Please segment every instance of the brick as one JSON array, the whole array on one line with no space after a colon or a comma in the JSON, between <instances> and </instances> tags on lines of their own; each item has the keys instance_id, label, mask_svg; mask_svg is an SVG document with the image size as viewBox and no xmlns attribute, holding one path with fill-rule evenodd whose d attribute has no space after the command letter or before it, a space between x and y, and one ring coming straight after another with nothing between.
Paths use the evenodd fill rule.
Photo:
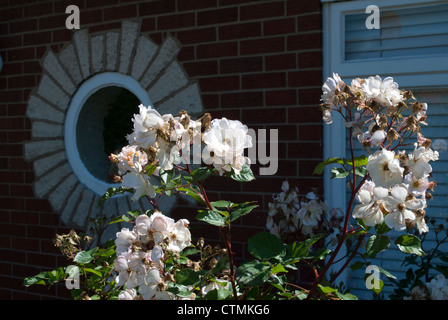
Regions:
<instances>
[{"instance_id":1,"label":"brick","mask_svg":"<svg viewBox=\"0 0 448 320\"><path fill-rule=\"evenodd\" d=\"M264 59L265 61L265 70L268 71L283 70L287 70L296 69L296 55L293 53L289 53L285 54L282 54L266 56Z\"/></svg>"},{"instance_id":2,"label":"brick","mask_svg":"<svg viewBox=\"0 0 448 320\"><path fill-rule=\"evenodd\" d=\"M246 124L258 124L279 123L286 123L286 109L274 109L268 108L264 109L260 109L262 108L254 110L250 109L242 110L242 122Z\"/></svg>"},{"instance_id":3,"label":"brick","mask_svg":"<svg viewBox=\"0 0 448 320\"><path fill-rule=\"evenodd\" d=\"M89 35L87 29L83 29L76 31L73 35L74 42L82 73L83 78L85 79L89 77L91 73L90 68L90 62Z\"/></svg>"},{"instance_id":4,"label":"brick","mask_svg":"<svg viewBox=\"0 0 448 320\"><path fill-rule=\"evenodd\" d=\"M116 4L120 1L118 0L90 0L86 2L86 6L87 8L98 7L108 6Z\"/></svg>"},{"instance_id":5,"label":"brick","mask_svg":"<svg viewBox=\"0 0 448 320\"><path fill-rule=\"evenodd\" d=\"M23 16L23 8L22 6L18 6L20 7L0 9L0 21L9 21L14 19L15 20L21 19Z\"/></svg>"},{"instance_id":6,"label":"brick","mask_svg":"<svg viewBox=\"0 0 448 320\"><path fill-rule=\"evenodd\" d=\"M56 167L52 172L47 173L40 178L34 182L34 187L36 195L40 198L44 197L54 188L66 178L72 171L70 165L67 163L65 163L60 166Z\"/></svg>"},{"instance_id":7,"label":"brick","mask_svg":"<svg viewBox=\"0 0 448 320\"><path fill-rule=\"evenodd\" d=\"M82 190L83 192L84 188L81 184L78 184L76 188L71 194L68 199L61 213L61 219L62 223L67 224L68 224L74 211L76 208L81 198Z\"/></svg>"},{"instance_id":8,"label":"brick","mask_svg":"<svg viewBox=\"0 0 448 320\"><path fill-rule=\"evenodd\" d=\"M232 56L236 56L238 53L238 42L220 42L218 43L199 45L197 47L197 59L205 59L218 58Z\"/></svg>"},{"instance_id":9,"label":"brick","mask_svg":"<svg viewBox=\"0 0 448 320\"><path fill-rule=\"evenodd\" d=\"M35 59L35 48L31 47L27 47L29 48L22 48L10 50L8 52L8 63L14 61L30 60ZM3 44L3 40L2 38L2 42Z\"/></svg>"},{"instance_id":10,"label":"brick","mask_svg":"<svg viewBox=\"0 0 448 320\"><path fill-rule=\"evenodd\" d=\"M75 49L74 45L70 43L60 52L59 57L61 64L65 67L67 71L70 75L76 85L80 84L83 80L83 79L80 67L76 56Z\"/></svg>"},{"instance_id":11,"label":"brick","mask_svg":"<svg viewBox=\"0 0 448 320\"><path fill-rule=\"evenodd\" d=\"M29 5L24 7L24 16L27 17L33 16L31 17L43 16L47 15L49 16L53 14L53 6L52 2L48 2L46 3L41 3L33 5Z\"/></svg>"},{"instance_id":12,"label":"brick","mask_svg":"<svg viewBox=\"0 0 448 320\"><path fill-rule=\"evenodd\" d=\"M292 108L288 110L288 122L291 123L310 123L314 122L321 123L322 119L322 115L321 111L316 107L318 106L312 107L302 107ZM300 98L299 101L300 103Z\"/></svg>"},{"instance_id":13,"label":"brick","mask_svg":"<svg viewBox=\"0 0 448 320\"><path fill-rule=\"evenodd\" d=\"M36 96L32 95L28 102L28 107L26 111L27 117L34 120L47 120L63 124L64 120L64 113L54 108L47 103L43 101L43 100Z\"/></svg>"},{"instance_id":14,"label":"brick","mask_svg":"<svg viewBox=\"0 0 448 320\"><path fill-rule=\"evenodd\" d=\"M299 137L301 141L312 140L319 140L323 139L323 128L321 124L317 124L315 125L300 125L298 129L299 131Z\"/></svg>"},{"instance_id":15,"label":"brick","mask_svg":"<svg viewBox=\"0 0 448 320\"><path fill-rule=\"evenodd\" d=\"M41 80L37 93L43 98L50 102L61 110L66 110L68 107L70 99L68 95L57 85L55 81L45 74L44 75Z\"/></svg>"},{"instance_id":16,"label":"brick","mask_svg":"<svg viewBox=\"0 0 448 320\"><path fill-rule=\"evenodd\" d=\"M73 190L74 190L78 183L77 177L73 174L71 174L66 178L65 178L57 188L50 194L49 193L48 199L54 209L54 210L58 211L62 209L66 201Z\"/></svg>"},{"instance_id":17,"label":"brick","mask_svg":"<svg viewBox=\"0 0 448 320\"><path fill-rule=\"evenodd\" d=\"M91 54L92 72L97 73L103 71L104 67L104 46L105 48L104 39L104 35L97 35L99 36L94 36L90 38L91 44L90 42Z\"/></svg>"},{"instance_id":18,"label":"brick","mask_svg":"<svg viewBox=\"0 0 448 320\"><path fill-rule=\"evenodd\" d=\"M299 89L299 104L302 105L319 105L322 92L322 91L320 87L315 89Z\"/></svg>"},{"instance_id":19,"label":"brick","mask_svg":"<svg viewBox=\"0 0 448 320\"><path fill-rule=\"evenodd\" d=\"M25 159L29 161L37 158L44 155L57 151L64 150L64 144L63 140L58 139L56 140L49 140L35 141L26 143L24 149Z\"/></svg>"},{"instance_id":20,"label":"brick","mask_svg":"<svg viewBox=\"0 0 448 320\"><path fill-rule=\"evenodd\" d=\"M307 13L312 12L321 12L321 5L320 1L305 1L307 2L299 1L287 1L286 5L287 11L287 15L295 15Z\"/></svg>"},{"instance_id":21,"label":"brick","mask_svg":"<svg viewBox=\"0 0 448 320\"><path fill-rule=\"evenodd\" d=\"M48 138L63 137L63 126L59 124L54 124L46 122L36 121L32 123L32 137L35 138Z\"/></svg>"},{"instance_id":22,"label":"brick","mask_svg":"<svg viewBox=\"0 0 448 320\"><path fill-rule=\"evenodd\" d=\"M139 12L140 16L147 16L164 14L174 12L176 9L176 1L174 0L155 0L157 1L152 1L141 3L139 5Z\"/></svg>"},{"instance_id":23,"label":"brick","mask_svg":"<svg viewBox=\"0 0 448 320\"><path fill-rule=\"evenodd\" d=\"M163 43L160 48L155 58L142 78L141 83L144 88L148 88L157 77L164 68L175 58L180 49L178 44L176 40L172 37L168 37Z\"/></svg>"},{"instance_id":24,"label":"brick","mask_svg":"<svg viewBox=\"0 0 448 320\"><path fill-rule=\"evenodd\" d=\"M158 30L165 30L174 29L187 28L194 27L195 25L195 13L185 13L183 14L176 14L164 16L161 16L157 18L157 26Z\"/></svg>"},{"instance_id":25,"label":"brick","mask_svg":"<svg viewBox=\"0 0 448 320\"><path fill-rule=\"evenodd\" d=\"M266 36L277 35L281 34L294 33L295 31L295 19L293 18L285 18L281 19L265 21L263 23L263 34Z\"/></svg>"},{"instance_id":26,"label":"brick","mask_svg":"<svg viewBox=\"0 0 448 320\"><path fill-rule=\"evenodd\" d=\"M199 79L201 88L203 92L222 91L234 90L238 90L239 88L239 76L221 76L219 77L213 77L203 78Z\"/></svg>"},{"instance_id":27,"label":"brick","mask_svg":"<svg viewBox=\"0 0 448 320\"><path fill-rule=\"evenodd\" d=\"M238 8L234 7L225 8L214 10L202 11L197 13L197 21L198 25L216 24L220 24L229 22L233 22L238 20Z\"/></svg>"},{"instance_id":28,"label":"brick","mask_svg":"<svg viewBox=\"0 0 448 320\"><path fill-rule=\"evenodd\" d=\"M240 19L242 20L257 19L261 19L284 15L284 5L283 1L273 1L275 2L259 4L243 6L240 7Z\"/></svg>"},{"instance_id":29,"label":"brick","mask_svg":"<svg viewBox=\"0 0 448 320\"><path fill-rule=\"evenodd\" d=\"M42 32L28 33L23 35L23 44L24 46L33 45L41 45L51 43L51 38L52 36L51 31L44 31Z\"/></svg>"},{"instance_id":30,"label":"brick","mask_svg":"<svg viewBox=\"0 0 448 320\"><path fill-rule=\"evenodd\" d=\"M292 72L288 74L288 81L289 85L295 87L318 86L322 84L322 71L320 70L310 70L308 71L302 71Z\"/></svg>"},{"instance_id":31,"label":"brick","mask_svg":"<svg viewBox=\"0 0 448 320\"><path fill-rule=\"evenodd\" d=\"M112 7L106 8L104 10L104 20L106 21L115 20L119 20L128 18L132 18L136 16L137 16L137 5L135 4L132 4L128 5L116 7Z\"/></svg>"},{"instance_id":32,"label":"brick","mask_svg":"<svg viewBox=\"0 0 448 320\"><path fill-rule=\"evenodd\" d=\"M275 37L273 38L263 38L259 39L245 40L240 42L240 51L241 55L258 54L272 53L279 52L285 52L285 37Z\"/></svg>"},{"instance_id":33,"label":"brick","mask_svg":"<svg viewBox=\"0 0 448 320\"><path fill-rule=\"evenodd\" d=\"M115 71L117 67L118 52L119 34L116 32L108 32L106 35L106 70L111 71Z\"/></svg>"},{"instance_id":34,"label":"brick","mask_svg":"<svg viewBox=\"0 0 448 320\"><path fill-rule=\"evenodd\" d=\"M277 72L275 73L264 73L245 75L242 76L242 88L245 89L273 88L284 87L286 86L286 74L282 72Z\"/></svg>"},{"instance_id":35,"label":"brick","mask_svg":"<svg viewBox=\"0 0 448 320\"><path fill-rule=\"evenodd\" d=\"M306 52L298 53L298 66L300 69L311 68L322 67L322 52L320 51L314 51L312 52Z\"/></svg>"},{"instance_id":36,"label":"brick","mask_svg":"<svg viewBox=\"0 0 448 320\"><path fill-rule=\"evenodd\" d=\"M43 62L43 66L49 73L61 86L67 93L71 95L75 92L76 88L71 79L64 70L59 61L52 51L49 51L45 57Z\"/></svg>"},{"instance_id":37,"label":"brick","mask_svg":"<svg viewBox=\"0 0 448 320\"><path fill-rule=\"evenodd\" d=\"M243 23L219 26L219 40L226 40L246 38L256 37L261 36L261 22L251 22L247 23Z\"/></svg>"},{"instance_id":38,"label":"brick","mask_svg":"<svg viewBox=\"0 0 448 320\"><path fill-rule=\"evenodd\" d=\"M157 51L158 47L157 45L145 36L140 36L137 43L136 52L133 61L132 60L131 74L135 79L139 79L148 66L152 60Z\"/></svg>"},{"instance_id":39,"label":"brick","mask_svg":"<svg viewBox=\"0 0 448 320\"><path fill-rule=\"evenodd\" d=\"M217 37L216 27L207 27L205 28L199 28L191 29L183 31L177 31L177 39L183 44L195 44L207 42L211 42L216 41Z\"/></svg>"},{"instance_id":40,"label":"brick","mask_svg":"<svg viewBox=\"0 0 448 320\"><path fill-rule=\"evenodd\" d=\"M290 143L288 149L288 158L307 159L321 159L323 155L323 150L321 142L299 142L297 143ZM311 172L309 175L313 174Z\"/></svg>"},{"instance_id":41,"label":"brick","mask_svg":"<svg viewBox=\"0 0 448 320\"><path fill-rule=\"evenodd\" d=\"M21 76L13 77L9 77L8 80L8 87L9 89L28 88L32 88L36 86L36 77L33 75L23 75Z\"/></svg>"},{"instance_id":42,"label":"brick","mask_svg":"<svg viewBox=\"0 0 448 320\"><path fill-rule=\"evenodd\" d=\"M203 107L201 98L201 94L197 83L192 83L184 88L169 99L158 105L158 109L163 113L168 113L177 114L181 109L185 110L192 115L199 114L203 114Z\"/></svg>"},{"instance_id":43,"label":"brick","mask_svg":"<svg viewBox=\"0 0 448 320\"><path fill-rule=\"evenodd\" d=\"M119 62L119 72L121 73L128 74L130 66L130 63L132 56L135 44L138 34L140 26L139 24L134 22L124 21L122 26L121 37L120 55Z\"/></svg>"},{"instance_id":44,"label":"brick","mask_svg":"<svg viewBox=\"0 0 448 320\"><path fill-rule=\"evenodd\" d=\"M270 91L266 92L266 105L269 106L281 106L296 105L297 103L297 97L296 90L277 90L273 91Z\"/></svg>"},{"instance_id":45,"label":"brick","mask_svg":"<svg viewBox=\"0 0 448 320\"><path fill-rule=\"evenodd\" d=\"M49 29L54 29L58 28L65 27L65 22L68 16L69 15L63 14L59 15L54 15L46 17L43 17L39 19L39 28L40 30Z\"/></svg>"},{"instance_id":46,"label":"brick","mask_svg":"<svg viewBox=\"0 0 448 320\"><path fill-rule=\"evenodd\" d=\"M163 73L153 85L149 88L148 93L151 98L151 101L155 104L163 99L167 97L175 91L186 85L188 83L188 79L184 73L181 66L177 61L173 61L163 72Z\"/></svg>"},{"instance_id":47,"label":"brick","mask_svg":"<svg viewBox=\"0 0 448 320\"><path fill-rule=\"evenodd\" d=\"M24 20L16 22L10 22L9 25L9 33L20 33L33 31L37 30L38 24L38 20L36 19L27 19L29 20Z\"/></svg>"},{"instance_id":48,"label":"brick","mask_svg":"<svg viewBox=\"0 0 448 320\"><path fill-rule=\"evenodd\" d=\"M201 1L200 1L178 0L180 1L177 1L177 9L180 11L199 10L217 6L217 0Z\"/></svg>"},{"instance_id":49,"label":"brick","mask_svg":"<svg viewBox=\"0 0 448 320\"><path fill-rule=\"evenodd\" d=\"M222 74L231 73L238 73L240 74L248 72L252 72L263 71L263 57L246 57L244 58L240 58L224 59L220 61L220 71Z\"/></svg>"},{"instance_id":50,"label":"brick","mask_svg":"<svg viewBox=\"0 0 448 320\"><path fill-rule=\"evenodd\" d=\"M306 31L318 30L322 30L322 16L319 12L319 14L312 14L304 16L301 16L297 18L298 24L298 30L299 32Z\"/></svg>"},{"instance_id":51,"label":"brick","mask_svg":"<svg viewBox=\"0 0 448 320\"><path fill-rule=\"evenodd\" d=\"M208 61L191 62L187 63L183 63L183 66L186 71L190 77L199 76L215 75L218 74L218 61L216 60L206 60Z\"/></svg>"},{"instance_id":52,"label":"brick","mask_svg":"<svg viewBox=\"0 0 448 320\"><path fill-rule=\"evenodd\" d=\"M322 35L320 31L318 32L309 33L305 34L293 35L287 37L287 50L290 51L301 50L314 49L318 49L322 48Z\"/></svg>"},{"instance_id":53,"label":"brick","mask_svg":"<svg viewBox=\"0 0 448 320\"><path fill-rule=\"evenodd\" d=\"M257 91L255 92L242 92L226 94L221 94L221 108L232 108L259 107L263 107L263 91Z\"/></svg>"}]
</instances>

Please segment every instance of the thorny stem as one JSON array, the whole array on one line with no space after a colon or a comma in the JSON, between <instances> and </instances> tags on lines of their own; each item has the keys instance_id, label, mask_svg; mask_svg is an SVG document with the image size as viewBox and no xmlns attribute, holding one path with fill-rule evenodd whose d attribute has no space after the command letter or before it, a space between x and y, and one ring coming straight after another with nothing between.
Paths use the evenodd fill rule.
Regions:
<instances>
[{"instance_id":1,"label":"thorny stem","mask_svg":"<svg viewBox=\"0 0 448 320\"><path fill-rule=\"evenodd\" d=\"M226 248L229 260L230 268L230 277L233 291L234 299L237 299L237 293L235 281L235 273L233 265L234 265L233 256L234 252L233 254L231 247L230 234L230 223L226 231L224 227L219 227L226 246ZM199 184L204 201L210 210L214 210L213 206L211 204L208 199L207 194L205 190L202 182L199 183Z\"/></svg>"},{"instance_id":2,"label":"thorny stem","mask_svg":"<svg viewBox=\"0 0 448 320\"><path fill-rule=\"evenodd\" d=\"M306 299L311 299L315 293L317 286L323 279L328 270L333 263L343 244L348 234L348 227L350 216L356 195L361 187L364 183L369 175L367 173L357 187L356 184L356 177L354 153L353 141L352 128L350 128L350 149L352 161L353 169L353 180L351 186L351 195L347 209L344 222L343 232L337 246L328 261L324 267L318 275L312 285L308 295ZM349 259L338 272L337 275L339 275L346 268L348 264L356 253L359 247L358 245ZM351 118L351 111L350 113L350 120Z\"/></svg>"}]
</instances>

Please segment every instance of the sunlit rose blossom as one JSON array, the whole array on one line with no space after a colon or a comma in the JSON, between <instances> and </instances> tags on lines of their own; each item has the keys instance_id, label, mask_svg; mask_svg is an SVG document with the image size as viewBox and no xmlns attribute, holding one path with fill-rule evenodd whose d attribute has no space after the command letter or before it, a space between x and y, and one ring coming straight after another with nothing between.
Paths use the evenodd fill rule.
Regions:
<instances>
[{"instance_id":1,"label":"sunlit rose blossom","mask_svg":"<svg viewBox=\"0 0 448 320\"><path fill-rule=\"evenodd\" d=\"M403 96L401 92L398 88L398 84L394 81L392 77L386 77L384 80L378 75L374 77L372 76L366 79L365 80L362 85L362 89L364 94L367 99L371 98L376 100L380 103L387 106L394 106L403 100Z\"/></svg>"},{"instance_id":2,"label":"sunlit rose blossom","mask_svg":"<svg viewBox=\"0 0 448 320\"><path fill-rule=\"evenodd\" d=\"M129 171L136 173L140 173L148 161L147 154L139 149L138 146L127 146L123 147L117 158L118 162L118 168L120 174L124 174Z\"/></svg>"},{"instance_id":3,"label":"sunlit rose blossom","mask_svg":"<svg viewBox=\"0 0 448 320\"><path fill-rule=\"evenodd\" d=\"M391 190L391 195L385 198L383 202L383 206L388 212L385 217L385 221L388 226L398 231L402 231L406 229L406 220L413 221L416 219L415 213L412 211L425 208L425 203L423 200L412 197L408 200L408 190L404 186L400 186L396 185Z\"/></svg>"},{"instance_id":4,"label":"sunlit rose blossom","mask_svg":"<svg viewBox=\"0 0 448 320\"><path fill-rule=\"evenodd\" d=\"M448 300L448 281L445 277L444 275L440 274L430 281L431 282L426 283L430 296L431 300Z\"/></svg>"},{"instance_id":5,"label":"sunlit rose blossom","mask_svg":"<svg viewBox=\"0 0 448 320\"><path fill-rule=\"evenodd\" d=\"M248 128L239 121L223 118L221 119L215 119L211 122L210 127L203 135L203 140L205 147L204 153L203 154L205 162L212 164L218 170L220 174L231 171L233 168L238 174L244 165L250 165L250 161L249 158L244 156L245 148L252 148L252 138L248 133Z\"/></svg>"},{"instance_id":6,"label":"sunlit rose blossom","mask_svg":"<svg viewBox=\"0 0 448 320\"><path fill-rule=\"evenodd\" d=\"M168 287L161 278L159 270L156 268L151 268L146 274L144 278L144 284L139 287L138 291L142 296L144 300L170 300L171 298L170 293L167 291Z\"/></svg>"},{"instance_id":7,"label":"sunlit rose blossom","mask_svg":"<svg viewBox=\"0 0 448 320\"><path fill-rule=\"evenodd\" d=\"M387 188L402 182L404 169L400 166L400 162L395 156L395 152L384 149L382 149L377 151L373 154L368 157L368 163L366 167L375 185L385 187Z\"/></svg>"},{"instance_id":8,"label":"sunlit rose blossom","mask_svg":"<svg viewBox=\"0 0 448 320\"><path fill-rule=\"evenodd\" d=\"M321 99L325 104L332 105L337 104L337 101L335 101L335 97L337 93L337 91L341 89L345 84L342 80L338 74L334 73L332 77L328 77L322 87L322 94Z\"/></svg>"},{"instance_id":9,"label":"sunlit rose blossom","mask_svg":"<svg viewBox=\"0 0 448 320\"><path fill-rule=\"evenodd\" d=\"M131 189L135 189L134 194L131 199L135 201L141 197L146 195L152 198L156 197L156 192L154 187L151 182L148 176L144 174L140 174L129 172L122 177L122 186Z\"/></svg>"},{"instance_id":10,"label":"sunlit rose blossom","mask_svg":"<svg viewBox=\"0 0 448 320\"><path fill-rule=\"evenodd\" d=\"M417 179L427 178L432 171L432 167L429 163L429 161L435 161L439 159L439 153L430 149L426 149L425 147L419 147L418 144L415 144L415 148L409 155L409 159L407 163L411 171Z\"/></svg>"},{"instance_id":11,"label":"sunlit rose blossom","mask_svg":"<svg viewBox=\"0 0 448 320\"><path fill-rule=\"evenodd\" d=\"M134 124L133 132L127 136L128 141L130 145L136 144L142 148L147 149L153 145L156 140L157 136L157 129L161 129L163 127L164 123L162 116L155 110L150 107L146 107L140 104L139 109L139 114L136 114L132 120Z\"/></svg>"},{"instance_id":12,"label":"sunlit rose blossom","mask_svg":"<svg viewBox=\"0 0 448 320\"><path fill-rule=\"evenodd\" d=\"M137 293L135 289L126 289L122 291L121 291L118 296L119 300L133 300L137 298Z\"/></svg>"}]
</instances>

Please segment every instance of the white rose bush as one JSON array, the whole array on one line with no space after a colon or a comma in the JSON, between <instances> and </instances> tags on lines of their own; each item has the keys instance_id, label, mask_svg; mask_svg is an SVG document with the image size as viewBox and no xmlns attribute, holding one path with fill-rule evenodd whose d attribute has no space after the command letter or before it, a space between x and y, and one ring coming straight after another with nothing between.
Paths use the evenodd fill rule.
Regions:
<instances>
[{"instance_id":1,"label":"white rose bush","mask_svg":"<svg viewBox=\"0 0 448 320\"><path fill-rule=\"evenodd\" d=\"M247 248L252 258L236 264L231 241L231 225L237 220L251 213L259 205L252 201L237 204L223 199L208 199L205 182L212 176L248 184L255 179L247 152L255 143L246 126L238 120L214 119L207 113L195 120L184 110L177 115L161 114L149 106L140 105L138 114L133 116L133 130L126 137L128 144L109 156L116 173L112 178L120 187L109 188L100 203L120 193L131 193L133 202L145 198L153 207L146 211L137 210L117 215L111 222L102 217L92 219L92 232L101 238L102 230L111 224L122 223L123 227L107 243L94 245L94 236L78 236L76 232L56 237L55 244L79 270L80 286L72 290L73 299L158 300L349 300L356 299L345 286L335 284L338 277L348 266L353 270L369 267L369 259L395 244L407 257L406 264L417 264L417 258L425 259L425 269L407 282L398 282L390 272L380 269L397 287L397 298L427 297L446 298L446 278L431 276L427 265L433 257L444 257L437 248L425 255L421 240L430 230L425 213L436 183L432 179L432 162L438 160L438 152L431 149L431 141L422 135L421 126L426 125L428 106L416 100L410 91L401 90L392 78L371 77L364 79L354 79L348 86L336 73L323 84L320 109L326 124L331 125L337 112L343 119L349 135L350 157L327 159L315 168L314 174L321 174L329 165L332 179L346 179L350 194L347 209L331 208L318 196L317 190L300 190L284 181L279 192L267 205L266 232L261 232L247 240ZM190 231L191 213L176 221L161 211L158 205L160 198L175 195L193 198L199 207L194 219L218 229L224 246L211 247L203 237L195 238ZM73 275L62 267L24 279L25 286L37 284L53 285ZM315 278L310 285L301 284L297 279L298 272L303 266L311 270ZM354 141L360 143L366 154L355 157ZM446 275L447 269L438 264L434 269ZM384 283L379 287L372 291L378 296ZM344 245L346 253L342 260L339 256ZM336 256L341 262L335 270ZM399 236L392 235L391 230L399 232Z\"/></svg>"}]
</instances>

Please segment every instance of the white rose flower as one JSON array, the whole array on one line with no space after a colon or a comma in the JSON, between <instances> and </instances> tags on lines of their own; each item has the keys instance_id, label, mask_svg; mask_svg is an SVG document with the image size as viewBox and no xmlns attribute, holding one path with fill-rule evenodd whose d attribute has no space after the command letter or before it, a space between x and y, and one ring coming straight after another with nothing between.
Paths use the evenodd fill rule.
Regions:
<instances>
[{"instance_id":1,"label":"white rose flower","mask_svg":"<svg viewBox=\"0 0 448 320\"><path fill-rule=\"evenodd\" d=\"M150 229L152 233L152 235L156 244L158 244L164 240L169 234L174 225L174 220L164 215L160 212L159 211L155 211L149 218L150 218L150 222L151 226Z\"/></svg>"},{"instance_id":2,"label":"white rose flower","mask_svg":"<svg viewBox=\"0 0 448 320\"><path fill-rule=\"evenodd\" d=\"M385 209L389 212L385 217L385 221L388 226L398 231L402 231L406 229L406 220L413 221L417 218L416 217L413 210L423 209L425 207L425 203L423 200L414 198L407 200L408 194L407 188L403 186L398 185L391 188L391 196L384 197L383 205Z\"/></svg>"},{"instance_id":3,"label":"white rose flower","mask_svg":"<svg viewBox=\"0 0 448 320\"><path fill-rule=\"evenodd\" d=\"M139 149L135 144L134 146L127 146L123 147L121 151L118 155L118 168L120 174L124 174L129 171L136 173L140 173L148 161L147 154Z\"/></svg>"},{"instance_id":4,"label":"white rose flower","mask_svg":"<svg viewBox=\"0 0 448 320\"><path fill-rule=\"evenodd\" d=\"M333 73L333 77L328 77L324 84L323 83L322 89L323 95L322 93L321 100L326 104L333 105L337 103L335 100L335 95L336 91L341 89L345 84L337 73ZM324 118L327 118L327 121L332 122L331 118L331 114L329 115L325 115L324 113Z\"/></svg>"},{"instance_id":5,"label":"white rose flower","mask_svg":"<svg viewBox=\"0 0 448 320\"><path fill-rule=\"evenodd\" d=\"M131 231L127 228L122 228L121 231L117 232L115 241L116 247L116 251L120 253L128 251L129 247L131 246L133 241L136 239L137 235L132 231Z\"/></svg>"},{"instance_id":6,"label":"white rose flower","mask_svg":"<svg viewBox=\"0 0 448 320\"><path fill-rule=\"evenodd\" d=\"M432 170L432 166L427 162L431 161L435 161L439 159L439 153L430 149L426 149L425 147L418 147L418 143L415 143L413 152L409 154L409 158L407 162L409 166L411 171L417 179L422 179L428 177Z\"/></svg>"},{"instance_id":7,"label":"white rose flower","mask_svg":"<svg viewBox=\"0 0 448 320\"><path fill-rule=\"evenodd\" d=\"M123 187L131 189L135 189L134 195L132 196L132 200L134 201L138 200L141 196L146 195L152 198L156 197L156 192L154 187L151 183L149 177L145 174L140 174L129 172L122 177L122 183Z\"/></svg>"},{"instance_id":8,"label":"white rose flower","mask_svg":"<svg viewBox=\"0 0 448 320\"><path fill-rule=\"evenodd\" d=\"M119 300L134 300L137 296L137 291L134 289L126 289L122 291L121 291L118 296Z\"/></svg>"},{"instance_id":9,"label":"white rose flower","mask_svg":"<svg viewBox=\"0 0 448 320\"><path fill-rule=\"evenodd\" d=\"M440 274L430 281L430 282L426 283L431 299L432 300L448 300L448 280L441 274Z\"/></svg>"},{"instance_id":10,"label":"white rose flower","mask_svg":"<svg viewBox=\"0 0 448 320\"><path fill-rule=\"evenodd\" d=\"M167 287L165 283L161 279L159 270L156 268L151 268L145 275L144 280L144 284L139 286L138 291L142 296L144 300L169 300L171 299L170 295L168 291L166 291Z\"/></svg>"},{"instance_id":11,"label":"white rose flower","mask_svg":"<svg viewBox=\"0 0 448 320\"><path fill-rule=\"evenodd\" d=\"M363 189L361 188L357 195L357 199L362 203L354 207L352 215L354 218L363 219L366 225L372 227L379 224L383 221L383 214L381 208L382 201L388 194L388 189L380 187L373 187L372 189L370 184Z\"/></svg>"},{"instance_id":12,"label":"white rose flower","mask_svg":"<svg viewBox=\"0 0 448 320\"><path fill-rule=\"evenodd\" d=\"M140 104L139 109L139 114L136 114L132 120L134 123L134 132L127 136L128 141L130 145L136 144L142 148L147 149L153 145L157 138L157 129L163 128L164 122L162 116L155 110L150 107L146 107Z\"/></svg>"},{"instance_id":13,"label":"white rose flower","mask_svg":"<svg viewBox=\"0 0 448 320\"><path fill-rule=\"evenodd\" d=\"M428 178L418 179L412 174L414 173L408 173L404 178L403 182L407 187L410 192L416 196L424 196L429 186L429 182Z\"/></svg>"},{"instance_id":14,"label":"white rose flower","mask_svg":"<svg viewBox=\"0 0 448 320\"><path fill-rule=\"evenodd\" d=\"M214 165L222 175L225 171L231 171L232 167L237 172L241 171L242 166L250 164L249 159L243 155L246 148L252 147L252 137L248 133L248 127L237 120L228 120L225 118L212 120L209 129L203 134L203 138L205 149L203 154L204 162Z\"/></svg>"},{"instance_id":15,"label":"white rose flower","mask_svg":"<svg viewBox=\"0 0 448 320\"><path fill-rule=\"evenodd\" d=\"M362 85L362 89L364 94L367 99L372 98L376 100L380 103L389 107L397 105L401 101L403 101L403 96L398 88L398 83L394 82L392 77L388 77L383 80L379 75L374 77L372 76L365 80Z\"/></svg>"},{"instance_id":16,"label":"white rose flower","mask_svg":"<svg viewBox=\"0 0 448 320\"><path fill-rule=\"evenodd\" d=\"M191 244L191 234L184 221L180 220L175 223L169 235L168 240L167 250L174 252L181 252L183 249Z\"/></svg>"},{"instance_id":17,"label":"white rose flower","mask_svg":"<svg viewBox=\"0 0 448 320\"><path fill-rule=\"evenodd\" d=\"M377 151L373 154L369 156L368 163L366 167L375 185L380 186L387 188L402 182L404 169L400 165L399 159L395 158L395 152L384 149L382 149Z\"/></svg>"}]
</instances>

